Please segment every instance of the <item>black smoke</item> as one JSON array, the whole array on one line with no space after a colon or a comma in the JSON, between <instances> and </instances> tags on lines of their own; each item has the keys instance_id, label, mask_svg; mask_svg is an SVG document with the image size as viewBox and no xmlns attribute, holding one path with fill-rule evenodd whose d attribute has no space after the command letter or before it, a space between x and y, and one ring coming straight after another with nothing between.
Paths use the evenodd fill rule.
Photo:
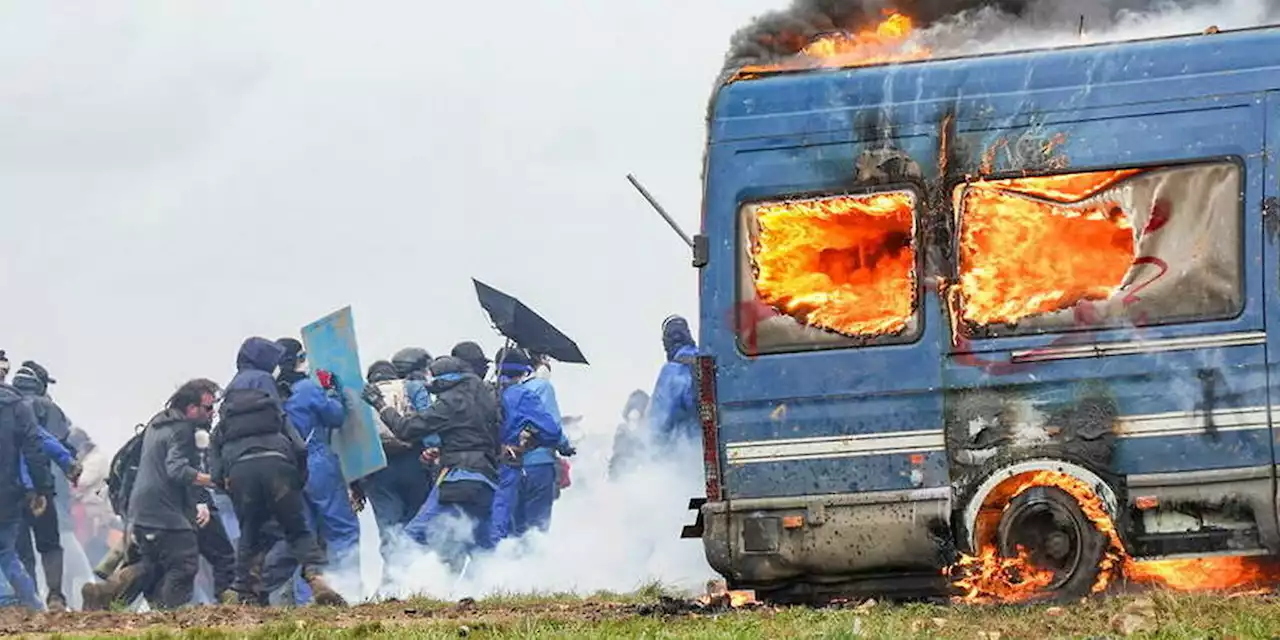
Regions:
<instances>
[{"instance_id":1,"label":"black smoke","mask_svg":"<svg viewBox=\"0 0 1280 640\"><path fill-rule=\"evenodd\" d=\"M1089 28L1103 28L1125 13L1171 11L1198 5L1212 4L1214 0L792 0L791 7L760 16L733 35L724 70L730 72L749 65L773 65L794 56L818 34L835 31L856 31L882 21L886 11L897 11L910 15L918 29L946 22L959 23L979 14L985 20L1007 25L1016 24L1044 30L1075 30L1082 22ZM1259 5L1275 5L1277 0L1258 0Z\"/></svg>"}]
</instances>

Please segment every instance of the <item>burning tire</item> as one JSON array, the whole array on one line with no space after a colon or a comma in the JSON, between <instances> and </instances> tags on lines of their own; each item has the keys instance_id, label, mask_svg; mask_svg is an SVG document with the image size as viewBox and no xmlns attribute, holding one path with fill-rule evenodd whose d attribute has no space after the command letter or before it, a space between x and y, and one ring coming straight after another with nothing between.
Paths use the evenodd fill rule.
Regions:
<instances>
[{"instance_id":1,"label":"burning tire","mask_svg":"<svg viewBox=\"0 0 1280 640\"><path fill-rule=\"evenodd\" d=\"M1109 543L1108 539L1085 514L1080 505L1070 494L1056 487L1038 486L1027 489L1011 500L1001 516L997 531L997 544L1001 556L1010 558L1022 556L1036 569L1052 572L1053 578L1039 592L1053 599L1070 599L1088 595L1097 581Z\"/></svg>"}]
</instances>

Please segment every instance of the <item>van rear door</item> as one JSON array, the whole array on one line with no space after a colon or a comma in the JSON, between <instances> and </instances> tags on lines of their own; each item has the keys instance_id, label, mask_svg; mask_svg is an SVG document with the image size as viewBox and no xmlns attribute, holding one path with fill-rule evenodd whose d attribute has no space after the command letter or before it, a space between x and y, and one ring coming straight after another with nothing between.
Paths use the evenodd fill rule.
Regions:
<instances>
[{"instance_id":1,"label":"van rear door","mask_svg":"<svg viewBox=\"0 0 1280 640\"><path fill-rule=\"evenodd\" d=\"M849 189L860 156L889 142L927 169L936 165L937 134L933 126L900 127L889 141L869 132L861 139L847 123L838 133L717 143L710 150L705 234L714 239L733 238L732 242L715 242L702 284L703 348L717 356L720 435L724 463L724 495L728 502L803 496L833 497L842 495L927 489L946 495L948 481L942 436L939 357L943 321L937 296L925 290L922 250L924 198L910 183L884 187L872 192ZM812 300L842 286L871 286L861 272L893 263L911 275L898 289L877 293L910 311L878 326L874 314L819 318L821 305ZM878 238L805 238L806 234L844 234L858 225L814 223L813 210L825 207L851 216L881 195L908 198L916 208L907 218L908 237L897 237L891 223L873 222ZM803 325L795 319L806 309L819 309L810 320L862 338L838 335ZM795 317L775 311L794 303ZM790 212L790 206L809 207L809 214ZM777 130L784 125L772 121L765 128ZM726 125L722 135L739 133Z\"/></svg>"},{"instance_id":2,"label":"van rear door","mask_svg":"<svg viewBox=\"0 0 1280 640\"><path fill-rule=\"evenodd\" d=\"M1266 368L1278 351L1265 349L1262 249L1263 147L1267 111L1258 94L1225 95L1166 103L1138 103L1142 89L1137 82L1109 93L1119 99L1132 92L1129 105L1046 112L1030 127L1016 116L1026 97L990 99L987 110L1003 117L957 123L959 146L971 150L984 175L1001 181L957 183L953 200L957 225L957 288L950 297L958 333L945 360L946 420L957 476L977 478L1004 459L1042 454L1079 461L1099 473L1126 477L1131 496L1141 496L1149 488L1241 481L1270 497L1273 469ZM1061 100L1036 95L1040 104L1070 104L1076 94L1064 91ZM1265 272L1275 277L1274 237ZM1275 175L1267 177L1267 191L1274 191ZM1019 216L1039 217L1028 225Z\"/></svg>"}]
</instances>

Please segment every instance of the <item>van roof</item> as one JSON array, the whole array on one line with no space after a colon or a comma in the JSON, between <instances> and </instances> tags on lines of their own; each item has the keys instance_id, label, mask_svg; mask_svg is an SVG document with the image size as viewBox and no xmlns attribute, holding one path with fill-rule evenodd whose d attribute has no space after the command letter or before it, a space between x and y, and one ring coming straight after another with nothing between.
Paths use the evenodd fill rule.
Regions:
<instances>
[{"instance_id":1,"label":"van roof","mask_svg":"<svg viewBox=\"0 0 1280 640\"><path fill-rule=\"evenodd\" d=\"M895 125L935 123L948 113L960 121L1008 116L1008 108L992 109L993 100L1008 105L1008 98L1017 98L1017 114L1036 114L1216 95L1248 93L1280 88L1280 27L1274 26L1220 32L952 58L940 58L875 66L775 72L721 86L712 103L709 143L848 130L848 118L836 115L871 107L893 111Z\"/></svg>"}]
</instances>

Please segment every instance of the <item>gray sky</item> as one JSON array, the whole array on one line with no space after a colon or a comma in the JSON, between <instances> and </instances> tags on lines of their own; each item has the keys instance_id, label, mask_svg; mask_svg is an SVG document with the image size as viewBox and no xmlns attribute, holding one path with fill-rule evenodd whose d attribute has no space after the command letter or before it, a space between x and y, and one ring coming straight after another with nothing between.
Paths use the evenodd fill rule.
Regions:
<instances>
[{"instance_id":1,"label":"gray sky","mask_svg":"<svg viewBox=\"0 0 1280 640\"><path fill-rule=\"evenodd\" d=\"M705 102L731 33L758 12L786 5L785 0L649 0L633 3L575 0L474 2L368 1L75 2L32 0L0 3L0 202L5 240L0 345L14 361L37 358L61 381L52 391L76 421L105 443L121 443L132 425L149 417L180 381L198 375L228 380L240 340L253 333L278 338L343 305L353 304L364 363L412 343L440 354L461 339L478 339L490 350L499 345L473 295L472 275L520 297L577 340L593 367L559 366L553 373L565 413L587 413L598 428L611 428L630 389L650 386L662 359L657 326L672 311L696 316L696 276L683 245L630 189L622 176L634 170L690 231L698 224Z\"/></svg>"}]
</instances>

